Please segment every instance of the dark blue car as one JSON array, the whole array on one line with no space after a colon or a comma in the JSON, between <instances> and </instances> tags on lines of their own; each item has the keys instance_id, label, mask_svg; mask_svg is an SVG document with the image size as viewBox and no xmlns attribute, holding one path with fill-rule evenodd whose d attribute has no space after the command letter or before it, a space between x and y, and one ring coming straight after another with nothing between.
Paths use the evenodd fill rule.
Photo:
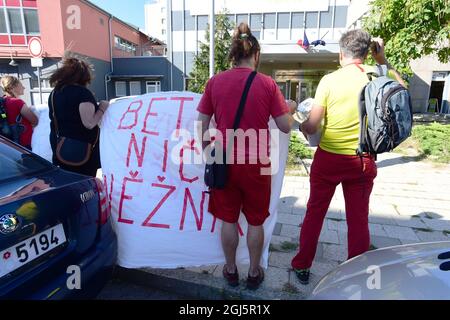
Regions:
<instances>
[{"instance_id":1,"label":"dark blue car","mask_svg":"<svg viewBox=\"0 0 450 320\"><path fill-rule=\"evenodd\" d=\"M6 139L0 137L0 299L54 299L93 298L110 278L116 261L117 253L117 239L111 225L107 197L104 193L101 181L97 179L67 172L56 167L45 160L29 152Z\"/></svg>"}]
</instances>

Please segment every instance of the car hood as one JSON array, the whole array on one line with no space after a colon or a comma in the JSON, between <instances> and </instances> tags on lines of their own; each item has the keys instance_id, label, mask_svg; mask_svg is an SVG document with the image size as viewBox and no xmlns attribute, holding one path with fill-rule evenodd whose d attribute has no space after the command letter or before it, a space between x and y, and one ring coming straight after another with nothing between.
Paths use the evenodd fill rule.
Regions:
<instances>
[{"instance_id":1,"label":"car hood","mask_svg":"<svg viewBox=\"0 0 450 320\"><path fill-rule=\"evenodd\" d=\"M450 241L437 242L398 246L371 251L345 262L322 278L311 294L310 299L350 299L373 300L384 299L391 300L404 299L421 300L450 299L450 271L440 270L444 265L448 266L450 262ZM447 258L443 259L442 255L446 253Z\"/></svg>"}]
</instances>

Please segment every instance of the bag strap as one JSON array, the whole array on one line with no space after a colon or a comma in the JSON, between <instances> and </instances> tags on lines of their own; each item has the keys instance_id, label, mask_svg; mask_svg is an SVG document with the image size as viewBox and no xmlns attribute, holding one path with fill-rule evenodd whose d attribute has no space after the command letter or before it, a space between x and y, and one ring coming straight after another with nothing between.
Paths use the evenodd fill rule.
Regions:
<instances>
[{"instance_id":1,"label":"bag strap","mask_svg":"<svg viewBox=\"0 0 450 320\"><path fill-rule=\"evenodd\" d=\"M233 129L235 132L238 128L243 114L244 109L247 99L250 88L255 77L257 73L256 71L253 71L249 76L246 83L240 102L240 104L237 111L234 122Z\"/></svg>"},{"instance_id":2,"label":"bag strap","mask_svg":"<svg viewBox=\"0 0 450 320\"><path fill-rule=\"evenodd\" d=\"M233 134L228 141L224 156L225 164L229 163L228 162L229 151L231 144L234 140L235 136L235 132L238 128L243 114L244 109L247 99L249 91L255 77L256 77L257 73L256 71L253 71L249 76L246 82L245 86L240 102L235 118L233 126Z\"/></svg>"},{"instance_id":3,"label":"bag strap","mask_svg":"<svg viewBox=\"0 0 450 320\"><path fill-rule=\"evenodd\" d=\"M55 90L53 90L51 94L50 101L51 99L52 110L53 116L55 127L56 137L59 138L59 131L58 124L55 111L54 96L54 94Z\"/></svg>"}]
</instances>

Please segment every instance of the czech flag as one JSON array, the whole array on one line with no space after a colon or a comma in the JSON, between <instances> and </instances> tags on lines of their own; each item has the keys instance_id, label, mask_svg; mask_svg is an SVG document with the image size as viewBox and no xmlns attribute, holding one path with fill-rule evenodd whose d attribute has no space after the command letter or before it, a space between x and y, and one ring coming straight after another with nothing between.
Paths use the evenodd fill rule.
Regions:
<instances>
[{"instance_id":1,"label":"czech flag","mask_svg":"<svg viewBox=\"0 0 450 320\"><path fill-rule=\"evenodd\" d=\"M298 46L299 44L304 50L305 48L305 50L309 48L310 44L306 34L306 31L304 31L304 36L303 41L301 38L298 42Z\"/></svg>"}]
</instances>

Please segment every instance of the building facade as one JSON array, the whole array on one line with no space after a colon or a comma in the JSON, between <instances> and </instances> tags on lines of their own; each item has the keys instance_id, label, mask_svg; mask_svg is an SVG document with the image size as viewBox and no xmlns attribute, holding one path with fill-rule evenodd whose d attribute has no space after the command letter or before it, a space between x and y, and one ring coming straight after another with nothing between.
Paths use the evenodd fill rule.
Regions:
<instances>
[{"instance_id":1,"label":"building facade","mask_svg":"<svg viewBox=\"0 0 450 320\"><path fill-rule=\"evenodd\" d=\"M10 74L17 76L26 88L24 99L30 105L48 102L48 96L52 89L49 83L49 78L66 52L86 58L93 66L95 71L95 76L90 88L99 100L115 97L114 68L114 59L146 56L161 55L157 47L161 43L141 32L137 28L114 17L110 14L87 0L0 0L0 75ZM38 69L31 66L31 56L28 49L28 43L33 36L41 39L43 50L43 67L39 70L41 78L42 100L39 92Z\"/></svg>"},{"instance_id":2,"label":"building facade","mask_svg":"<svg viewBox=\"0 0 450 320\"><path fill-rule=\"evenodd\" d=\"M167 42L167 5L166 1L152 0L152 2L145 4L144 10L145 14L145 30L148 35L151 35L165 43Z\"/></svg>"},{"instance_id":3,"label":"building facade","mask_svg":"<svg viewBox=\"0 0 450 320\"><path fill-rule=\"evenodd\" d=\"M303 0L215 0L215 13L217 14L226 10L228 18L237 25L242 21L248 22L253 32L258 38L262 47L260 71L273 77L286 97L299 101L314 95L318 82L323 75L337 69L339 65L338 57L339 49L338 42L342 33L349 29L361 27L361 20L368 13L370 0L317 0L313 1ZM192 70L194 58L200 47L200 42L205 42L205 35L209 20L211 0L155 0L146 6L146 28L149 33L165 30L164 39L167 43L168 50L167 55L170 70L166 76L169 90L185 90ZM437 100L438 110L442 112L449 112L450 88L450 64L442 64L434 57L426 57L410 63L415 75L410 80L410 88L415 113L429 111L430 101ZM304 38L305 33L310 43L316 40L325 40L325 45L312 46L306 50L297 43ZM165 18L160 16L165 12Z\"/></svg>"},{"instance_id":4,"label":"building facade","mask_svg":"<svg viewBox=\"0 0 450 320\"><path fill-rule=\"evenodd\" d=\"M236 0L215 0L215 14L226 11L229 19L236 25L244 21L249 23L253 33L257 36L262 46L260 71L271 76L276 80L286 97L301 100L314 94L315 90L320 79L323 75L336 69L338 65L339 40L342 33L346 31L349 0L250 0L246 1ZM209 19L211 0L159 0L157 4L148 5L146 13L149 17L154 16L150 8L157 8L166 7L168 58L171 64L171 77L170 86L171 90L185 90L192 69L194 57L199 52L200 42L205 42L205 34ZM305 51L297 42L303 40L305 32L309 41L324 40L326 45L312 46ZM154 28L160 29L165 27L160 25Z\"/></svg>"}]
</instances>

